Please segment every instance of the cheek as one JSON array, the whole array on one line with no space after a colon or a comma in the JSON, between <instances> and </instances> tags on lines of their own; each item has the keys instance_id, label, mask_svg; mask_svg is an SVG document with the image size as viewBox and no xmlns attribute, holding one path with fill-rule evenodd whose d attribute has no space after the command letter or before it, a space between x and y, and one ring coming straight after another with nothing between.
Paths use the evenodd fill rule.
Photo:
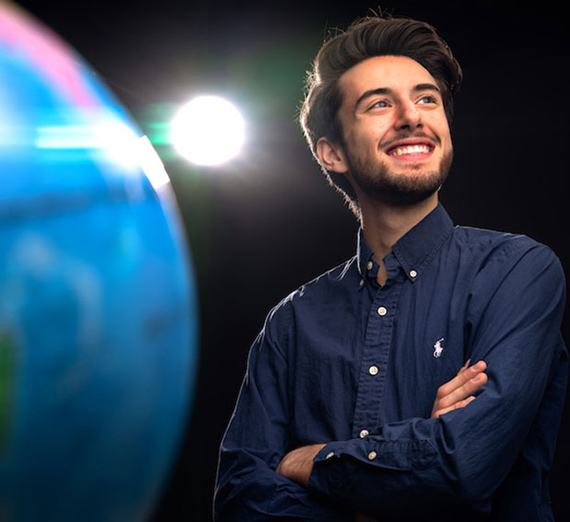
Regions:
<instances>
[{"instance_id":1,"label":"cheek","mask_svg":"<svg viewBox=\"0 0 570 522\"><path fill-rule=\"evenodd\" d=\"M347 142L351 146L359 149L368 148L377 148L377 144L382 141L384 131L380 125L372 125L368 123L367 124L355 125L351 130L350 134L346 136Z\"/></svg>"},{"instance_id":2,"label":"cheek","mask_svg":"<svg viewBox=\"0 0 570 522\"><path fill-rule=\"evenodd\" d=\"M443 114L434 121L435 129L438 129L440 137L448 142L452 141L451 140L450 134L450 129L448 121L444 114Z\"/></svg>"},{"instance_id":3,"label":"cheek","mask_svg":"<svg viewBox=\"0 0 570 522\"><path fill-rule=\"evenodd\" d=\"M444 145L447 147L445 148L453 149L453 145L451 135L448 131L446 135L443 139Z\"/></svg>"}]
</instances>

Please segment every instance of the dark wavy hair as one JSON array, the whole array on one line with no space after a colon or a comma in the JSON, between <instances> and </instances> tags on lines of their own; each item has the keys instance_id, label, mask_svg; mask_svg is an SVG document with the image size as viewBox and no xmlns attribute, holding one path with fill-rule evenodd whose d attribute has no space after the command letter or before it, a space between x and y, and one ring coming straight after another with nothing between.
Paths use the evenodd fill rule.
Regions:
<instances>
[{"instance_id":1,"label":"dark wavy hair","mask_svg":"<svg viewBox=\"0 0 570 522\"><path fill-rule=\"evenodd\" d=\"M315 58L312 69L307 76L305 99L301 108L299 118L304 133L314 157L319 161L316 151L316 144L322 136L335 143L343 143L342 129L338 117L338 110L342 102L342 93L339 87L339 79L347 70L371 57L390 55L409 57L427 69L437 82L441 92L448 121L451 122L453 110L453 96L461 84L462 78L462 71L447 44L439 36L434 28L427 23L406 18L396 18L379 15L362 18L356 21L345 31L337 34L326 40ZM327 170L321 165L330 183L342 192L353 210L358 210L354 191L345 176Z\"/></svg>"}]
</instances>

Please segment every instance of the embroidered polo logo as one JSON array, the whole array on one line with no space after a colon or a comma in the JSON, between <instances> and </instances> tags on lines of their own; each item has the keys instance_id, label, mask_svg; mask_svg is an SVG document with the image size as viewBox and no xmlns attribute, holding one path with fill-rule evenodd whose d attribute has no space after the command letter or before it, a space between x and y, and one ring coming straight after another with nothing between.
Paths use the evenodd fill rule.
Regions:
<instances>
[{"instance_id":1,"label":"embroidered polo logo","mask_svg":"<svg viewBox=\"0 0 570 522\"><path fill-rule=\"evenodd\" d=\"M444 348L443 343L445 339L441 337L434 345L434 350L433 355L435 358L439 358L442 354Z\"/></svg>"}]
</instances>

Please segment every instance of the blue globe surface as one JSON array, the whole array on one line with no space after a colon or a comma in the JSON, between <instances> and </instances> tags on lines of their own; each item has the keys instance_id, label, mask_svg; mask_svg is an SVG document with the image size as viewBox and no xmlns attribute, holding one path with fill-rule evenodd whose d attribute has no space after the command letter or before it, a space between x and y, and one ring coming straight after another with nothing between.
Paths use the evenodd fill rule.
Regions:
<instances>
[{"instance_id":1,"label":"blue globe surface","mask_svg":"<svg viewBox=\"0 0 570 522\"><path fill-rule=\"evenodd\" d=\"M0 518L3 522L142 521L150 515L176 455L191 406L198 346L196 303L190 258L169 180L157 155L118 103L79 56L48 29L11 4L1 2L0 7Z\"/></svg>"}]
</instances>

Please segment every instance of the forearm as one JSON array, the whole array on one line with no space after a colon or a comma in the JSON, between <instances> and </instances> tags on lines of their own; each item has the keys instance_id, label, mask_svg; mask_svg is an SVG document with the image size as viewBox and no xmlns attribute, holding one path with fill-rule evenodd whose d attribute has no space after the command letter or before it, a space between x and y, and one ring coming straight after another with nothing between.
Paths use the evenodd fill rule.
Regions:
<instances>
[{"instance_id":1,"label":"forearm","mask_svg":"<svg viewBox=\"0 0 570 522\"><path fill-rule=\"evenodd\" d=\"M448 513L454 503L463 507L465 499L458 494L457 482L450 477L455 473L450 469L446 471L446 485L441 485L441 476L436 476L443 469L435 445L428 440L428 434L421 434L421 418L384 429L388 433L392 427L401 432L399 437L394 430L390 441L379 435L349 441L310 445L299 448L286 455L277 468L277 472L301 485L334 499L356 513L362 511L381 518L394 510L394 514L420 516L424 511L445 506ZM409 428L415 424L415 433L410 433ZM364 514L356 520L369 520ZM432 425L440 421L433 419ZM421 506L418 502L423 498Z\"/></svg>"},{"instance_id":2,"label":"forearm","mask_svg":"<svg viewBox=\"0 0 570 522\"><path fill-rule=\"evenodd\" d=\"M428 513L432 516L442 511L452 513L454 509L484 509L484 505L478 506L479 499L469 499L469 485L473 483L473 477L466 475L461 456L454 452L463 451L463 446L451 449L453 443L449 441L438 444L436 435L429 433L430 427L442 421L436 419L412 419L403 423L383 427L383 435L372 435L362 439L330 443L317 455L308 486L311 489L340 500L355 511L360 511L380 520L383 516L420 517ZM439 451L448 444L450 451Z\"/></svg>"},{"instance_id":3,"label":"forearm","mask_svg":"<svg viewBox=\"0 0 570 522\"><path fill-rule=\"evenodd\" d=\"M249 455L226 454L222 456L215 498L215 522L262 522L290 520L294 522L300 521L313 522L352 522L353 518L352 514L335 505L304 487L280 475L262 462L253 463Z\"/></svg>"}]
</instances>

